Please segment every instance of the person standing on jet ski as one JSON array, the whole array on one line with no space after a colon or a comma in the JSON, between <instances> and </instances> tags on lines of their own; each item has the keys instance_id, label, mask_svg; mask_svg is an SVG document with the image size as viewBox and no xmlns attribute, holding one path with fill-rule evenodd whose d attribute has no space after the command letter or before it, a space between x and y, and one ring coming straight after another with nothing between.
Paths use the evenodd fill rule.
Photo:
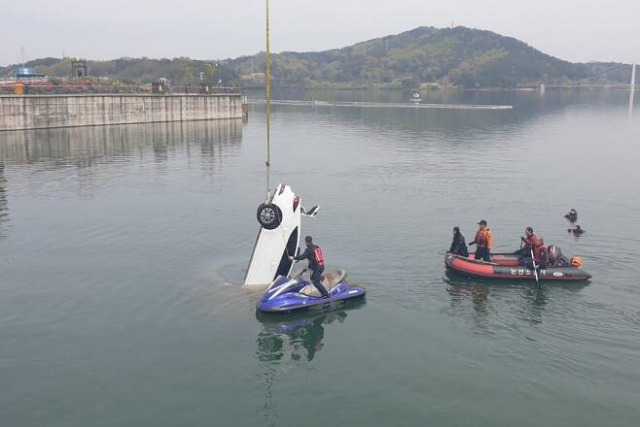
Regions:
<instances>
[{"instance_id":1,"label":"person standing on jet ski","mask_svg":"<svg viewBox=\"0 0 640 427\"><path fill-rule=\"evenodd\" d=\"M468 257L469 255L464 236L461 233L459 227L453 227L453 239L450 248L448 252L455 255L459 255L464 257Z\"/></svg>"},{"instance_id":2,"label":"person standing on jet ski","mask_svg":"<svg viewBox=\"0 0 640 427\"><path fill-rule=\"evenodd\" d=\"M321 284L321 276L324 270L324 256L321 248L313 243L311 236L305 236L306 250L301 254L294 257L290 255L289 260L299 260L308 259L308 267L311 272L311 280L313 284L320 292L324 297L328 298L329 294L325 287Z\"/></svg>"}]
</instances>

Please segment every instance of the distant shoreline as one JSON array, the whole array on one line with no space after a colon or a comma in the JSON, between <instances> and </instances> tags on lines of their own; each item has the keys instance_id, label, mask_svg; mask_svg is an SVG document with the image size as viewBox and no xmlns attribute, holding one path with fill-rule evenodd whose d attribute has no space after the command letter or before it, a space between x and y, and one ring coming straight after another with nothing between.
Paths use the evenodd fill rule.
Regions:
<instances>
[{"instance_id":1,"label":"distant shoreline","mask_svg":"<svg viewBox=\"0 0 640 427\"><path fill-rule=\"evenodd\" d=\"M540 86L524 86L512 88L501 87L471 88L467 88L451 86L437 89L429 88L431 89L406 88L390 86L373 86L355 85L353 86L329 84L325 85L302 86L273 84L273 89L306 90L334 90L357 91L395 91L429 93L452 92L532 92L540 91ZM567 84L565 85L544 85L544 90L592 90L596 89L601 90L629 90L630 86L622 84ZM242 90L264 90L265 86L243 86ZM635 90L640 91L640 85L636 85Z\"/></svg>"}]
</instances>

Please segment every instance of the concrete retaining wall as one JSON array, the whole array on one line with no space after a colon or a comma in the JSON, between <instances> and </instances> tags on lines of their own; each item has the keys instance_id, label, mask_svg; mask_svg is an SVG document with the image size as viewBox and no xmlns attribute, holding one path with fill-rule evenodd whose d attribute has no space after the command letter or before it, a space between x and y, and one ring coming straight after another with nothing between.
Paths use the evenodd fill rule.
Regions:
<instances>
[{"instance_id":1,"label":"concrete retaining wall","mask_svg":"<svg viewBox=\"0 0 640 427\"><path fill-rule=\"evenodd\" d=\"M15 130L122 124L242 118L242 103L240 94L210 95L121 95L48 95L0 96L0 131Z\"/></svg>"}]
</instances>

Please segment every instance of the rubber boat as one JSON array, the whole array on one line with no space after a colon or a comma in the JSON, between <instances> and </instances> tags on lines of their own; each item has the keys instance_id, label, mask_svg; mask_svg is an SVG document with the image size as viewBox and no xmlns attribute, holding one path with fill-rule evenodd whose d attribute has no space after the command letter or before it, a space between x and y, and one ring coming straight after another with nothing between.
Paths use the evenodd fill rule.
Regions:
<instances>
[{"instance_id":1,"label":"rubber boat","mask_svg":"<svg viewBox=\"0 0 640 427\"><path fill-rule=\"evenodd\" d=\"M520 260L519 255L513 252L507 253L496 253L490 255L490 263L496 264L500 266L520 266ZM567 257L562 256L566 264L570 263L570 259L565 258ZM471 255L468 259L474 260ZM462 258L467 259L466 256Z\"/></svg>"},{"instance_id":2,"label":"rubber boat","mask_svg":"<svg viewBox=\"0 0 640 427\"><path fill-rule=\"evenodd\" d=\"M498 279L537 280L534 270L518 264L518 260L516 254L496 254L491 257L492 262L479 261L474 259L451 254L446 254L444 260L447 270L472 278ZM539 280L552 281L580 281L589 280L592 276L577 266L570 265L552 266L537 269L537 275Z\"/></svg>"},{"instance_id":3,"label":"rubber boat","mask_svg":"<svg viewBox=\"0 0 640 427\"><path fill-rule=\"evenodd\" d=\"M256 306L258 311L266 313L287 313L313 309L323 310L332 308L347 301L362 298L366 292L364 288L348 284L345 280L346 270L338 270L333 272L326 274L323 280L323 284L329 293L329 298L324 298L313 284L298 277L291 278L284 276L278 276L268 288Z\"/></svg>"},{"instance_id":4,"label":"rubber boat","mask_svg":"<svg viewBox=\"0 0 640 427\"><path fill-rule=\"evenodd\" d=\"M490 255L490 263L496 264L502 266L519 266L520 262L518 254L511 252L513 253L496 253ZM469 259L474 261L472 253L469 258ZM463 259L467 259L466 257L460 257Z\"/></svg>"},{"instance_id":5,"label":"rubber boat","mask_svg":"<svg viewBox=\"0 0 640 427\"><path fill-rule=\"evenodd\" d=\"M490 255L490 262L503 266L519 266L519 256L514 253L497 253Z\"/></svg>"}]
</instances>

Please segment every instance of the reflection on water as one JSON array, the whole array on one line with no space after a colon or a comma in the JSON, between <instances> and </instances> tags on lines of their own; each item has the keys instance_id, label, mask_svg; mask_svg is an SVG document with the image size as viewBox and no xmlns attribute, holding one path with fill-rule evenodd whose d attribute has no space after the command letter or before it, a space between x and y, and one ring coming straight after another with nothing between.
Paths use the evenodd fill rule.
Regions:
<instances>
[{"instance_id":1,"label":"reflection on water","mask_svg":"<svg viewBox=\"0 0 640 427\"><path fill-rule=\"evenodd\" d=\"M229 158L240 155L243 128L242 120L233 120L140 124L8 132L2 134L4 139L0 147L0 163L5 164L7 176L14 190L27 191L32 195L49 198L62 189L63 197L79 197L83 199L94 197L99 189L116 188L126 188L136 181L133 177L142 176L142 182L149 182L149 178L161 179L160 183L167 183L168 176L175 169L202 171L206 177L214 177L219 173L220 167L228 162Z\"/></svg>"},{"instance_id":2,"label":"reflection on water","mask_svg":"<svg viewBox=\"0 0 640 427\"><path fill-rule=\"evenodd\" d=\"M347 312L343 310L327 312L311 312L284 316L276 315L267 315L256 311L256 318L262 324L263 330L258 334L256 355L260 371L259 376L261 385L265 388L265 403L261 411L266 421L269 426L276 425L278 414L277 408L273 400L273 387L278 375L288 372L312 362L325 346L325 325L338 324L344 323L347 317ZM349 302L349 309L356 309L365 304L364 300Z\"/></svg>"},{"instance_id":3,"label":"reflection on water","mask_svg":"<svg viewBox=\"0 0 640 427\"><path fill-rule=\"evenodd\" d=\"M440 91L421 94L424 103L439 104L462 104L513 105L513 110L490 111L474 110L421 110L338 107L322 107L276 106L274 110L316 117L328 116L334 121L359 125L376 130L395 131L404 139L421 135L427 135L439 140L443 137L474 140L479 136L489 131L500 133L504 137L511 133L519 131L520 126L547 116L552 117L562 113L569 108L597 108L610 109L612 105L619 105L621 117L626 113L627 92L623 91L598 90L572 91L550 90L540 96L525 92ZM288 100L316 100L328 102L360 102L405 103L411 94L397 91L382 91L378 92L356 91L305 90L287 89L274 94L274 98ZM264 95L260 92L249 92L249 97L258 98Z\"/></svg>"},{"instance_id":4,"label":"reflection on water","mask_svg":"<svg viewBox=\"0 0 640 427\"><path fill-rule=\"evenodd\" d=\"M262 315L257 311L256 318L262 323L263 329L260 333L257 340L258 346L257 359L265 365L277 365L282 370L286 370L300 362L311 362L319 351L324 348L325 324L331 324L335 322L342 323L346 320L347 314L344 310L325 313L311 313L282 317L275 315ZM350 305L351 309L359 306L365 302L361 301L358 305Z\"/></svg>"},{"instance_id":5,"label":"reflection on water","mask_svg":"<svg viewBox=\"0 0 640 427\"><path fill-rule=\"evenodd\" d=\"M446 287L451 300L450 303L450 308L456 312L470 317L476 327L480 330L486 330L488 326L488 320L489 314L488 307L488 298L490 291L488 287L480 285L475 285L470 281L452 277L445 281L450 285ZM447 272L447 278L452 273Z\"/></svg>"},{"instance_id":6,"label":"reflection on water","mask_svg":"<svg viewBox=\"0 0 640 427\"><path fill-rule=\"evenodd\" d=\"M114 160L127 161L143 155L150 150L158 163L165 163L170 153L177 148L184 148L188 154L194 149L198 150L203 157L215 158L226 148L240 145L242 137L242 120L220 120L218 121L183 122L126 125L8 132L3 133L4 141L0 146L0 160L8 164L25 165L43 165L48 169L72 166L83 168Z\"/></svg>"},{"instance_id":7,"label":"reflection on water","mask_svg":"<svg viewBox=\"0 0 640 427\"><path fill-rule=\"evenodd\" d=\"M289 363L294 363L301 360L312 361L317 351L321 350L324 345L324 322L328 322L326 314L314 318L304 319L271 325L265 325L264 330L259 334L257 358L262 362L281 363L285 365ZM337 320L342 322L347 314L343 312L332 313L331 321Z\"/></svg>"},{"instance_id":8,"label":"reflection on water","mask_svg":"<svg viewBox=\"0 0 640 427\"><path fill-rule=\"evenodd\" d=\"M443 280L447 285L446 290L450 297L450 308L455 315L460 315L469 320L479 332L488 333L496 323L501 323L503 327L509 327L501 317L502 305L508 305L512 311L516 306L520 314L520 318L532 325L538 325L543 323L543 315L550 298L563 299L566 294L570 299L573 293L589 285L589 281L571 282L555 282L543 283L538 287L534 282L526 283L515 281L484 280L468 279L451 272L447 271Z\"/></svg>"},{"instance_id":9,"label":"reflection on water","mask_svg":"<svg viewBox=\"0 0 640 427\"><path fill-rule=\"evenodd\" d=\"M533 324L537 324L542 323L542 314L548 302L549 297L548 292L548 288L544 286L532 286L524 289L523 301L525 306L525 310L529 317L527 320Z\"/></svg>"},{"instance_id":10,"label":"reflection on water","mask_svg":"<svg viewBox=\"0 0 640 427\"><path fill-rule=\"evenodd\" d=\"M5 238L5 229L6 225L9 221L9 215L7 197L7 181L5 177L4 169L5 169L4 163L0 163L0 239Z\"/></svg>"}]
</instances>

